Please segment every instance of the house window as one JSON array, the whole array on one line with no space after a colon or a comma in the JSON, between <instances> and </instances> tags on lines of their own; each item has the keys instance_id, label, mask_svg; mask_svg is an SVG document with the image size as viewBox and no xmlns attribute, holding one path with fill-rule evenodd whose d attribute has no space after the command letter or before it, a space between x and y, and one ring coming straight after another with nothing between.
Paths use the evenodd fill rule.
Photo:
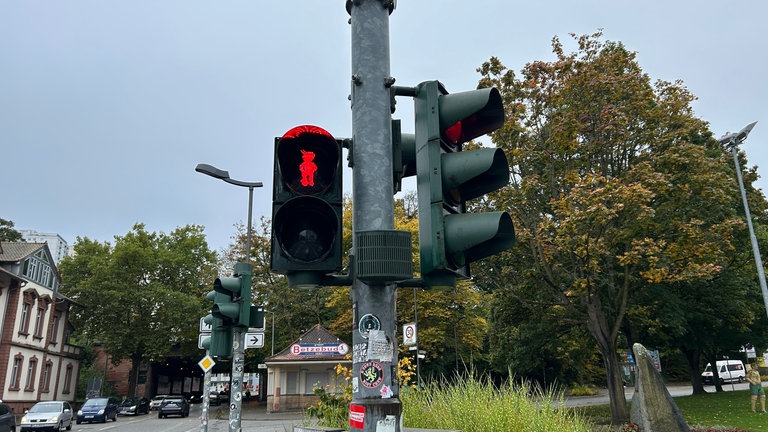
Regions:
<instances>
[{"instance_id":1,"label":"house window","mask_svg":"<svg viewBox=\"0 0 768 432\"><path fill-rule=\"evenodd\" d=\"M58 315L54 315L51 321L51 326L49 340L50 343L56 343L58 339L59 322L60 316Z\"/></svg>"},{"instance_id":2,"label":"house window","mask_svg":"<svg viewBox=\"0 0 768 432\"><path fill-rule=\"evenodd\" d=\"M46 362L41 379L41 388L43 392L48 392L50 389L50 381L53 364L50 360Z\"/></svg>"},{"instance_id":3,"label":"house window","mask_svg":"<svg viewBox=\"0 0 768 432\"><path fill-rule=\"evenodd\" d=\"M64 394L69 394L71 390L71 383L73 372L73 368L72 364L68 364L66 368L64 379L63 391L61 392Z\"/></svg>"},{"instance_id":4,"label":"house window","mask_svg":"<svg viewBox=\"0 0 768 432\"><path fill-rule=\"evenodd\" d=\"M38 307L35 320L33 336L38 338L42 338L42 333L44 313L44 309Z\"/></svg>"},{"instance_id":5,"label":"house window","mask_svg":"<svg viewBox=\"0 0 768 432\"><path fill-rule=\"evenodd\" d=\"M27 374L25 386L25 391L34 391L34 386L35 378L37 363L37 359L34 357L30 359Z\"/></svg>"},{"instance_id":6,"label":"house window","mask_svg":"<svg viewBox=\"0 0 768 432\"><path fill-rule=\"evenodd\" d=\"M22 307L21 319L19 325L19 333L28 334L28 329L30 316L31 303L28 303L26 297Z\"/></svg>"},{"instance_id":7,"label":"house window","mask_svg":"<svg viewBox=\"0 0 768 432\"><path fill-rule=\"evenodd\" d=\"M9 390L19 390L19 385L21 369L23 361L23 357L19 354L14 357Z\"/></svg>"}]
</instances>

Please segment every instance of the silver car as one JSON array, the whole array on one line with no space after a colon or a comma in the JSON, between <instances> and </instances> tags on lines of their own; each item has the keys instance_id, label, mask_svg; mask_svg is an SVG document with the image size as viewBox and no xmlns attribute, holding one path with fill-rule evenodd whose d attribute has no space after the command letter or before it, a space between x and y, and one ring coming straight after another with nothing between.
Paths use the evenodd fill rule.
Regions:
<instances>
[{"instance_id":1,"label":"silver car","mask_svg":"<svg viewBox=\"0 0 768 432\"><path fill-rule=\"evenodd\" d=\"M20 428L21 432L50 430L55 431L61 431L62 429L71 430L72 426L73 412L69 402L63 401L41 401L32 406L21 419L20 424Z\"/></svg>"}]
</instances>

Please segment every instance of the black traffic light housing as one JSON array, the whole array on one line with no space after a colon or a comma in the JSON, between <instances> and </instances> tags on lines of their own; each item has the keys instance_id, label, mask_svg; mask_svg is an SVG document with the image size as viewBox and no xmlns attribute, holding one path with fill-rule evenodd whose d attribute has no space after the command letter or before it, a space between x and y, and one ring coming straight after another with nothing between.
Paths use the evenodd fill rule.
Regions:
<instances>
[{"instance_id":1,"label":"black traffic light housing","mask_svg":"<svg viewBox=\"0 0 768 432\"><path fill-rule=\"evenodd\" d=\"M342 167L341 146L330 133L316 126L302 125L291 129L281 137L275 138L271 259L271 270L287 275L290 287L312 287L320 285L324 276L342 269Z\"/></svg>"}]
</instances>

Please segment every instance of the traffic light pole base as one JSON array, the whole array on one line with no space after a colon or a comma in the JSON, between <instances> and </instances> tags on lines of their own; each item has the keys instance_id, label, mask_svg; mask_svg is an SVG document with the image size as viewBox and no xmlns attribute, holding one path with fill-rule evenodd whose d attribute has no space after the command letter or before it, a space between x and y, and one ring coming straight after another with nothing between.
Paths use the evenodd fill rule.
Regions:
<instances>
[{"instance_id":1,"label":"traffic light pole base","mask_svg":"<svg viewBox=\"0 0 768 432\"><path fill-rule=\"evenodd\" d=\"M403 431L402 422L402 408L401 401L397 398L391 398L389 399L376 399L352 400L350 407L350 432L361 431L392 432L399 432Z\"/></svg>"}]
</instances>

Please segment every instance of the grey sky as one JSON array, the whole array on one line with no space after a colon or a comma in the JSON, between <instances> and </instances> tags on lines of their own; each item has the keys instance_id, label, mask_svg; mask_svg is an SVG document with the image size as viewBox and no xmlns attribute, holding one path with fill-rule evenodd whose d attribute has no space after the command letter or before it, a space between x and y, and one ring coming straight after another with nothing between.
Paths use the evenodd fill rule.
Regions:
<instances>
[{"instance_id":1,"label":"grey sky","mask_svg":"<svg viewBox=\"0 0 768 432\"><path fill-rule=\"evenodd\" d=\"M204 224L209 244L217 250L230 243L235 223L246 221L248 191L194 172L197 163L208 163L228 171L234 179L264 182L264 187L254 191L254 219L271 216L272 152L274 137L299 124L317 124L338 137L351 136L351 114L347 97L350 86L350 32L343 0L138 1L134 0L0 0L0 217L14 221L17 228L59 233L72 244L78 235L106 242L126 233L135 222L146 222L148 230L168 232L185 224ZM517 72L529 61L552 59L550 40L557 35L569 51L575 48L568 33L587 34L603 28L605 40L620 41L637 54L640 65L652 79L682 80L699 99L694 105L696 115L709 122L716 137L755 121L759 122L743 147L751 164L768 170L768 87L765 76L768 63L766 27L768 3L756 0L722 2L693 0L630 2L611 0L510 1L400 0L390 20L391 72L401 86L437 78L452 92L474 89L480 76L474 70L492 55ZM404 131L412 131L412 104L400 97L395 117L403 119ZM757 184L765 191L765 178Z\"/></svg>"}]
</instances>

